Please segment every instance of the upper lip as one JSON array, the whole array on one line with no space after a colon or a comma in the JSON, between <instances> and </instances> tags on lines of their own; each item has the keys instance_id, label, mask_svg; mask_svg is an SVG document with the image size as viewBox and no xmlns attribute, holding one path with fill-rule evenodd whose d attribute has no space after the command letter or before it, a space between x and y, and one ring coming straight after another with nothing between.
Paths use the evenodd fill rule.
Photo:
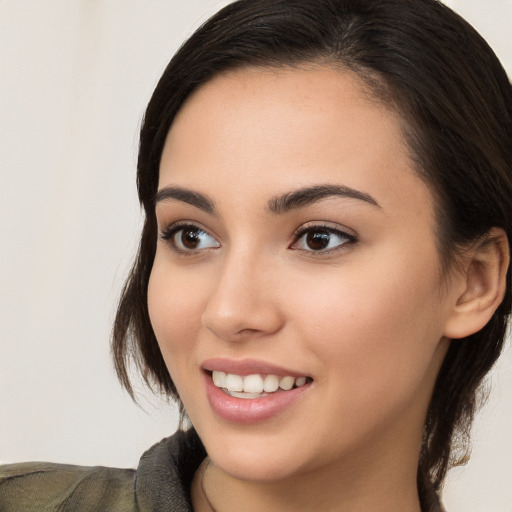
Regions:
<instances>
[{"instance_id":1,"label":"upper lip","mask_svg":"<svg viewBox=\"0 0 512 512\"><path fill-rule=\"evenodd\" d=\"M214 358L203 361L202 368L207 371L219 371L244 376L254 374L270 374L280 376L304 377L308 376L306 374L282 367L276 365L265 361L253 359L248 359L236 360L224 358Z\"/></svg>"}]
</instances>

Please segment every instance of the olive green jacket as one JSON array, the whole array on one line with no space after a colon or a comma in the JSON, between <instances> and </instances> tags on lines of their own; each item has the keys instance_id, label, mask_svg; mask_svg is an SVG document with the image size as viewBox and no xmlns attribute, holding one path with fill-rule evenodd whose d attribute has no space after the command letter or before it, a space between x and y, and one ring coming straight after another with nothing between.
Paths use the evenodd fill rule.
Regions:
<instances>
[{"instance_id":1,"label":"olive green jacket","mask_svg":"<svg viewBox=\"0 0 512 512\"><path fill-rule=\"evenodd\" d=\"M163 440L154 446L142 456L137 470L100 467L90 467L45 463L26 463L7 465L0 468L0 511L5 512L185 512L192 512L189 495L190 486L194 473L206 454L204 449L195 431L184 432L180 431L171 437Z\"/></svg>"},{"instance_id":2,"label":"olive green jacket","mask_svg":"<svg viewBox=\"0 0 512 512\"><path fill-rule=\"evenodd\" d=\"M195 472L206 455L204 448L195 431L191 430L185 433L181 431L155 445L143 455L136 470L99 467L88 467L37 462L7 465L0 468L0 512L193 512L190 500L190 486ZM434 492L427 500L431 503L425 507L425 512L444 512Z\"/></svg>"}]
</instances>

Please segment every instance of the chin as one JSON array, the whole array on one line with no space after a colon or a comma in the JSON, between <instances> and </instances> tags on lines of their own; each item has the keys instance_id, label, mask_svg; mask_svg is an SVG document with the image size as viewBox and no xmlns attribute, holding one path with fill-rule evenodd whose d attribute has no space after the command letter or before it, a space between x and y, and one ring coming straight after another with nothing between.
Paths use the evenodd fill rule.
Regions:
<instances>
[{"instance_id":1,"label":"chin","mask_svg":"<svg viewBox=\"0 0 512 512\"><path fill-rule=\"evenodd\" d=\"M301 453L300 446L308 446L302 441L295 439L272 425L252 429L245 426L240 429L223 430L222 428L209 428L203 429L198 425L197 431L205 446L207 453L216 466L232 477L240 480L258 482L268 482L285 480L304 471L309 458L307 453Z\"/></svg>"},{"instance_id":2,"label":"chin","mask_svg":"<svg viewBox=\"0 0 512 512\"><path fill-rule=\"evenodd\" d=\"M269 458L268 454L261 453L248 459L244 459L235 453L231 454L219 454L217 457L214 453L210 456L214 463L228 475L239 480L263 483L275 482L285 480L297 473L297 468L291 465L288 461L280 460L275 457Z\"/></svg>"}]
</instances>

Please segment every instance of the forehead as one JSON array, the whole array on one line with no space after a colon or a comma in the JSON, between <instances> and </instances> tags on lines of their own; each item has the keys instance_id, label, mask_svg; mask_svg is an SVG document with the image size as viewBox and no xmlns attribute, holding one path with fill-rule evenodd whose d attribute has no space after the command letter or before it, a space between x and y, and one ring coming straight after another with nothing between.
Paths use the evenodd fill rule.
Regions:
<instances>
[{"instance_id":1,"label":"forehead","mask_svg":"<svg viewBox=\"0 0 512 512\"><path fill-rule=\"evenodd\" d=\"M160 168L160 187L171 184L196 188L208 194L257 196L287 192L291 189L318 183L338 183L365 191L391 201L411 193L411 187L417 187L418 199L430 201L430 195L423 181L416 175L403 134L401 117L392 109L373 97L365 83L355 73L322 67L303 68L249 68L219 75L202 86L190 96L176 117L167 137Z\"/></svg>"},{"instance_id":2,"label":"forehead","mask_svg":"<svg viewBox=\"0 0 512 512\"><path fill-rule=\"evenodd\" d=\"M249 124L254 129L259 126L268 129L273 126L278 130L287 125L307 122L311 127L323 128L330 123L333 129L339 128L338 123L351 124L364 113L364 118L377 130L382 127L387 131L393 126L393 132L400 140L402 119L394 110L391 102L386 102L356 74L346 69L336 70L329 67L312 64L308 67L249 67L222 73L202 85L189 96L175 118L171 127L170 135L191 126L197 131L197 122L218 119L217 128L239 127ZM221 125L220 120L229 124ZM383 85L378 91L384 90Z\"/></svg>"}]
</instances>

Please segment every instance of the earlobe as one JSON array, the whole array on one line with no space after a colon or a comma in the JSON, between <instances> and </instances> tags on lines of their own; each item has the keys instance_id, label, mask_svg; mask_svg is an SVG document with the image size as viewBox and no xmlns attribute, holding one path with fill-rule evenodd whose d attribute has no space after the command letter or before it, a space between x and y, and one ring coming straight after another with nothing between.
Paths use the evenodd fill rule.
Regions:
<instances>
[{"instance_id":1,"label":"earlobe","mask_svg":"<svg viewBox=\"0 0 512 512\"><path fill-rule=\"evenodd\" d=\"M510 258L508 241L506 233L500 228L492 228L489 232L470 252L470 256L465 265L465 273L461 275L463 292L457 296L451 313L445 328L444 334L447 338L456 339L464 338L481 330L489 321L503 299L506 288L506 279Z\"/></svg>"}]
</instances>

